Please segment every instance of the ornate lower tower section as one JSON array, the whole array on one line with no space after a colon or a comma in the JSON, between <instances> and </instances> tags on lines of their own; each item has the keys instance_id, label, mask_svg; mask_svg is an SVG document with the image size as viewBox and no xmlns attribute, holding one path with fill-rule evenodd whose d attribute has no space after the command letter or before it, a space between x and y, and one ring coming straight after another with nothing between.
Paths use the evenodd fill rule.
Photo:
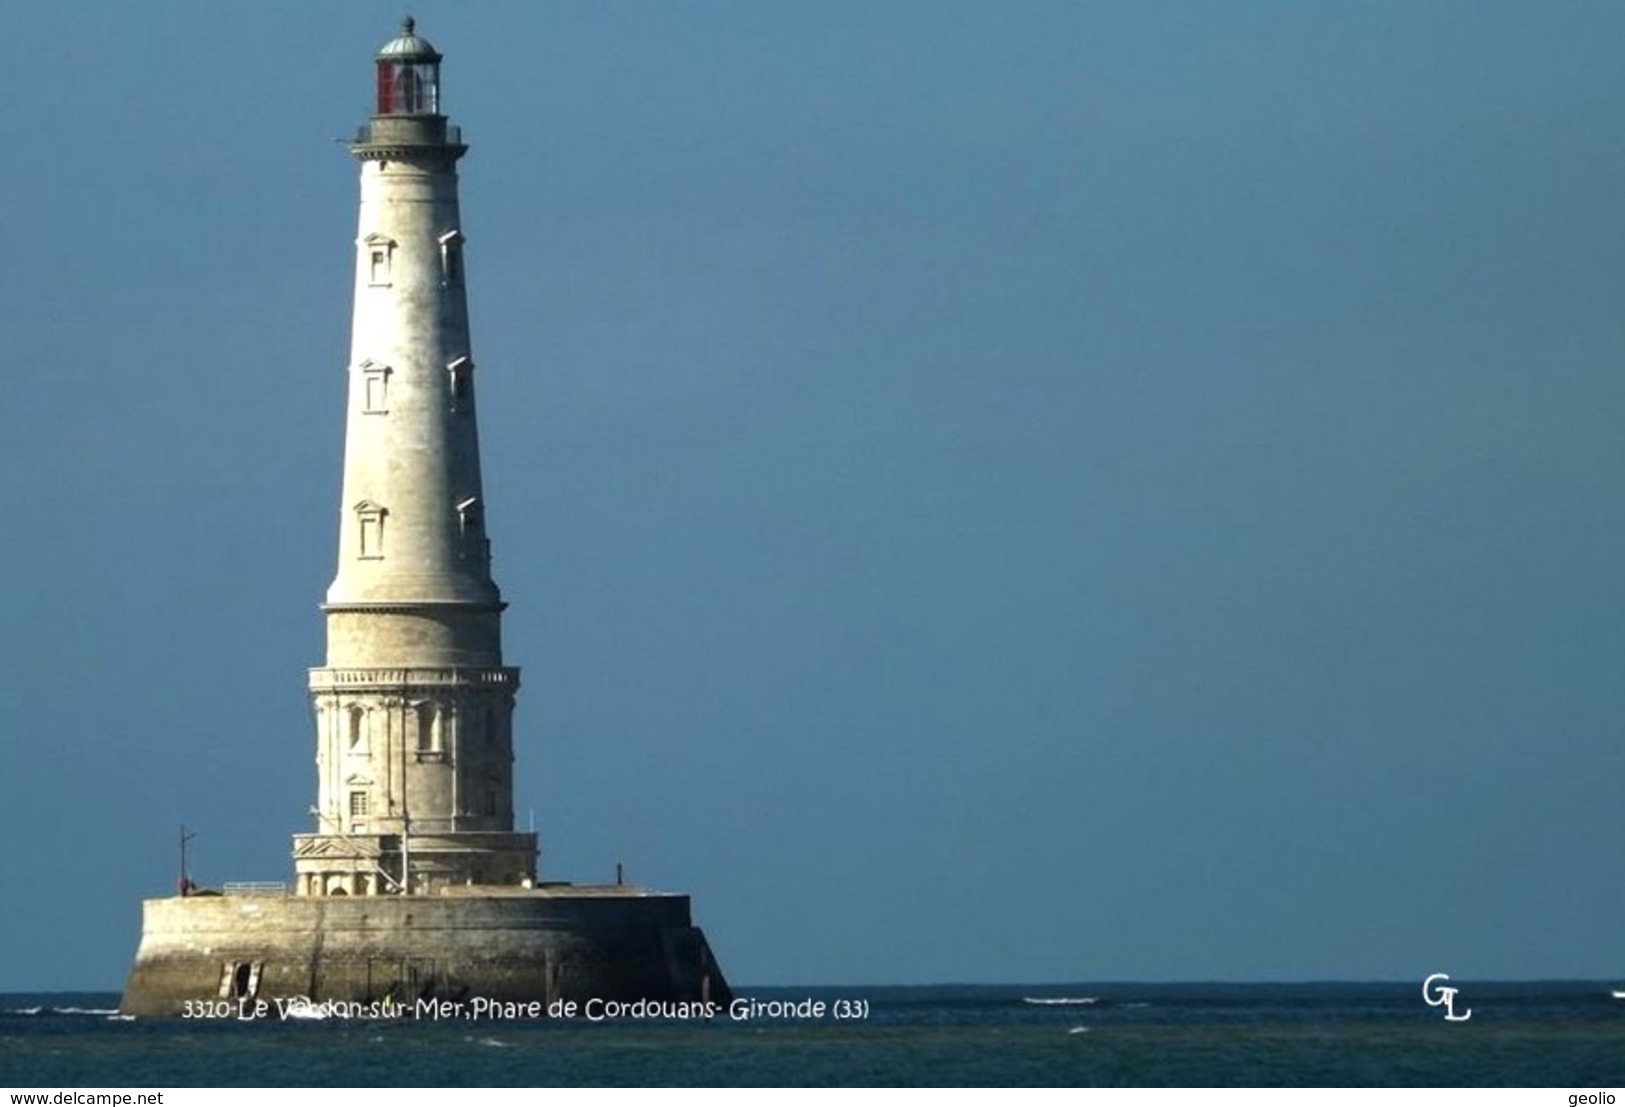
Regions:
<instances>
[{"instance_id":1,"label":"ornate lower tower section","mask_svg":"<svg viewBox=\"0 0 1625 1107\"><path fill-rule=\"evenodd\" d=\"M276 1000L337 1001L386 1018L427 1001L494 1000L537 1012L556 1001L657 1001L686 1004L685 1017L722 1010L731 993L702 931L692 923L689 897L625 884L584 885L538 880L536 838L513 830L513 713L520 672L504 663L500 635L504 604L494 581L481 476L456 167L467 148L440 110L440 56L409 21L376 57L376 110L351 147L362 172L337 571L326 597L327 664L308 673L316 723L318 787L313 831L294 835L294 884L254 881L199 887L183 869L179 895L144 900L142 935L120 1009L138 1017L180 1017L197 1011L278 1010Z\"/></svg>"},{"instance_id":2,"label":"ornate lower tower section","mask_svg":"<svg viewBox=\"0 0 1625 1107\"><path fill-rule=\"evenodd\" d=\"M536 837L513 831L511 719L520 672L502 663L500 593L493 578L481 473L456 167L467 148L440 110L440 56L410 22L376 57L377 109L350 148L362 170L337 574L326 596L327 664L309 674L317 728L317 828L293 839L298 895L429 893L447 885L527 885L535 879Z\"/></svg>"}]
</instances>

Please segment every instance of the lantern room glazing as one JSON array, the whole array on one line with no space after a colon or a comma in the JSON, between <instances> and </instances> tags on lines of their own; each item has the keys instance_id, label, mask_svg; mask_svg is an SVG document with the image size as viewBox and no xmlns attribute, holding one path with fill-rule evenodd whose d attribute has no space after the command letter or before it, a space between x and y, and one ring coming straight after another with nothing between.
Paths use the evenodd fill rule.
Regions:
<instances>
[{"instance_id":1,"label":"lantern room glazing","mask_svg":"<svg viewBox=\"0 0 1625 1107\"><path fill-rule=\"evenodd\" d=\"M409 17L403 21L402 33L383 47L376 57L377 96L375 113L380 116L425 115L440 115L440 55L428 41L415 33L415 21Z\"/></svg>"}]
</instances>

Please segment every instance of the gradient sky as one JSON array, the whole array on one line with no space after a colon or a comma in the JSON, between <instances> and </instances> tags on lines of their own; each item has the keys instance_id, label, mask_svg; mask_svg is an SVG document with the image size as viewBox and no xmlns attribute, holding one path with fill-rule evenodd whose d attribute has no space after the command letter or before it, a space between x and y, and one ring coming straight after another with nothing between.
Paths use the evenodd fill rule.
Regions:
<instances>
[{"instance_id":1,"label":"gradient sky","mask_svg":"<svg viewBox=\"0 0 1625 1107\"><path fill-rule=\"evenodd\" d=\"M508 600L507 660L521 667L516 807L544 836L544 875L686 890L728 974L740 985L1204 979L1625 977L1620 813L1625 792L1625 373L1625 6L1612 3L605 2L457 5L419 0L419 28L445 55L445 109L470 139L462 195L495 572ZM120 988L139 935L141 898L173 890L177 824L192 826L198 880L289 879L289 834L312 829L314 738L303 671L324 658L319 602L334 570L358 170L342 143L369 110L371 57L399 24L397 3L18 2L6 6L0 288L5 536L0 551L0 990Z\"/></svg>"}]
</instances>

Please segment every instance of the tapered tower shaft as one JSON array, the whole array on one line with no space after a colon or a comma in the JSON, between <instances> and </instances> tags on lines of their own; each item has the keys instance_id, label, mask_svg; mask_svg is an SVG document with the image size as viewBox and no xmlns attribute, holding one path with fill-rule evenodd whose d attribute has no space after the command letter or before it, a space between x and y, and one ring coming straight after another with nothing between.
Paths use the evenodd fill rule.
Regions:
<instances>
[{"instance_id":1,"label":"tapered tower shaft","mask_svg":"<svg viewBox=\"0 0 1625 1107\"><path fill-rule=\"evenodd\" d=\"M466 147L441 112L440 57L409 21L376 57L377 109L350 148L361 167L361 197L337 570L325 601L327 664L309 671L317 733L315 831L294 836L296 896L259 881L144 900L141 943L120 1006L127 1015L185 1019L203 998L262 1013L292 1003L339 1004L384 1015L423 1001L454 1005L471 998L538 1012L544 1005L679 1003L725 1010L732 994L702 931L693 925L689 897L626 884L584 885L535 880L536 836L513 831L511 718L519 671L502 664L500 595L492 578L481 482L456 171Z\"/></svg>"},{"instance_id":2,"label":"tapered tower shaft","mask_svg":"<svg viewBox=\"0 0 1625 1107\"><path fill-rule=\"evenodd\" d=\"M511 719L519 670L502 665L500 591L492 578L480 465L456 166L467 148L440 110L440 56L409 20L376 57L377 108L350 148L362 172L337 571L326 597L327 659L309 674L317 727L318 792L315 833L294 836L298 892L307 895L424 892L446 884L529 884L535 876L535 837L513 832Z\"/></svg>"}]
</instances>

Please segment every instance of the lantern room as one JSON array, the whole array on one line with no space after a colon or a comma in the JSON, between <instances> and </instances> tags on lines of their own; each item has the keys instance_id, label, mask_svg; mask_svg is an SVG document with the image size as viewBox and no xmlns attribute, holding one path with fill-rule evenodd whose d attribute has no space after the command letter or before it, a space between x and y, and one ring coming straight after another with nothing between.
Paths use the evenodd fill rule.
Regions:
<instances>
[{"instance_id":1,"label":"lantern room","mask_svg":"<svg viewBox=\"0 0 1625 1107\"><path fill-rule=\"evenodd\" d=\"M401 34L383 46L376 57L377 83L377 116L440 115L440 83L439 68L442 57L427 40L415 34L415 20L408 16L403 22Z\"/></svg>"}]
</instances>

